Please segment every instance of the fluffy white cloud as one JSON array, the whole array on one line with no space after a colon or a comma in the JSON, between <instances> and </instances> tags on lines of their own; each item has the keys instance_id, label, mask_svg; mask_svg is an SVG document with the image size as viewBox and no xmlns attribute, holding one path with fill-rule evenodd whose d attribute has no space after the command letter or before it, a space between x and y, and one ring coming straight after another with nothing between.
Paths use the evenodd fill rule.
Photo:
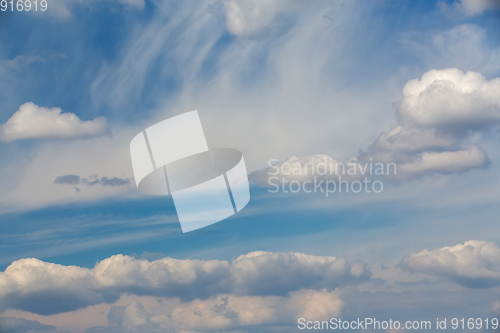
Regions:
<instances>
[{"instance_id":1,"label":"fluffy white cloud","mask_svg":"<svg viewBox=\"0 0 500 333\"><path fill-rule=\"evenodd\" d=\"M349 263L342 258L313 256L297 253L278 253L254 252L239 257L230 263L226 261L181 260L166 258L154 261L140 260L125 255L117 255L97 263L93 269L89 269L73 266L65 266L44 262L37 259L22 259L11 264L0 276L0 305L4 308L14 308L42 314L49 314L73 310L86 306L107 301L114 301L124 293L170 297L178 297L184 300L212 297L216 295L230 293L236 296L269 296L274 295L285 296L291 292L306 289L320 290L324 288L331 290L343 285L365 281L371 276L369 267L361 263Z\"/></svg>"},{"instance_id":2,"label":"fluffy white cloud","mask_svg":"<svg viewBox=\"0 0 500 333\"><path fill-rule=\"evenodd\" d=\"M447 277L463 285L474 288L488 287L500 284L500 250L496 244L486 241L470 240L463 244L432 250L424 250L406 257L400 262L399 267L413 273L422 273L429 274L440 277Z\"/></svg>"},{"instance_id":3,"label":"fluffy white cloud","mask_svg":"<svg viewBox=\"0 0 500 333\"><path fill-rule=\"evenodd\" d=\"M432 70L425 73L419 78L408 81L403 90L403 100L395 106L399 123L388 131L381 133L369 148L357 156L341 162L328 155L322 154L307 156L293 156L284 161L278 161L272 166L254 172L251 176L252 180L258 184L265 186L269 185L268 179L273 176L290 181L295 180L299 181L310 180L316 175L320 178L338 179L339 174L343 179L352 180L360 177L382 175L394 180L414 178L429 174L447 174L463 172L471 169L488 167L490 161L484 149L473 142L473 136L477 133L483 133L500 126L500 78L487 80L480 73L472 72L465 73L455 68L440 70ZM366 165L371 165L376 169L379 164L385 164L385 173L363 172ZM350 163L357 163L356 174L350 174L348 170ZM388 171L388 163L396 163L396 173ZM321 177L320 171L328 169L326 177ZM343 164L345 169L337 167Z\"/></svg>"},{"instance_id":4,"label":"fluffy white cloud","mask_svg":"<svg viewBox=\"0 0 500 333\"><path fill-rule=\"evenodd\" d=\"M236 296L229 294L224 294L204 300L197 299L190 302L182 303L163 308L161 314L149 313L140 301L135 300L126 306L116 306L111 308L108 317L108 327L97 330L101 332L112 332L118 330L122 332L142 332L146 331L159 332L191 332L225 330L237 329L243 326L295 324L298 317L307 318L311 320L320 320L340 315L343 302L339 299L337 292L324 289L318 291L310 290L292 291L288 297L274 296Z\"/></svg>"},{"instance_id":5,"label":"fluffy white cloud","mask_svg":"<svg viewBox=\"0 0 500 333\"><path fill-rule=\"evenodd\" d=\"M479 73L469 71L465 73L455 68L440 70L430 70L419 78L408 81L403 90L403 100L397 108L397 113L400 123L409 127L421 127L453 132L457 132L462 135L466 135L468 131L475 131L498 125L500 121L500 78L487 80Z\"/></svg>"},{"instance_id":6,"label":"fluffy white cloud","mask_svg":"<svg viewBox=\"0 0 500 333\"><path fill-rule=\"evenodd\" d=\"M242 256L232 262L231 273L233 284L233 292L239 295L269 295L274 294L285 295L291 290L297 290L299 286L317 289L326 287L333 289L340 285L354 281L367 279L370 275L370 269L363 263L348 263L345 259L332 257L312 256L299 253L279 253L253 252Z\"/></svg>"},{"instance_id":7,"label":"fluffy white cloud","mask_svg":"<svg viewBox=\"0 0 500 333\"><path fill-rule=\"evenodd\" d=\"M455 173L488 166L490 162L486 153L480 146L472 143L474 134L485 132L500 125L500 78L487 80L480 73L472 72L465 73L455 68L440 70L432 70L425 73L419 78L408 81L403 90L403 99L397 106L398 125L389 131L383 133L377 138L368 151L360 155L360 160L373 159L387 162L392 161L398 163L398 179L411 178L431 173Z\"/></svg>"},{"instance_id":8,"label":"fluffy white cloud","mask_svg":"<svg viewBox=\"0 0 500 333\"><path fill-rule=\"evenodd\" d=\"M21 105L18 111L16 111L6 123L0 126L0 140L6 142L22 139L43 139L50 138L61 139L90 137L103 135L108 131L107 126L107 121L103 116L90 121L82 121L74 113L63 113L60 108L50 108L40 107L30 102Z\"/></svg>"}]
</instances>

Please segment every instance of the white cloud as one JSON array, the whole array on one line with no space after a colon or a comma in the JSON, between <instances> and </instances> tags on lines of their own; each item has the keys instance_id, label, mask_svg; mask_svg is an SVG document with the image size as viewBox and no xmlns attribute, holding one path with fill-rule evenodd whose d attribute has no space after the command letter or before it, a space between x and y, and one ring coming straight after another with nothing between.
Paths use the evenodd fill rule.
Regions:
<instances>
[{"instance_id":1,"label":"white cloud","mask_svg":"<svg viewBox=\"0 0 500 333\"><path fill-rule=\"evenodd\" d=\"M458 150L439 152L425 152L410 162L402 164L398 166L398 171L402 177L416 177L424 174L441 173L456 173L465 171L476 168L485 167L490 163L486 153L482 148L476 145L472 145Z\"/></svg>"},{"instance_id":2,"label":"white cloud","mask_svg":"<svg viewBox=\"0 0 500 333\"><path fill-rule=\"evenodd\" d=\"M279 296L237 296L229 294L223 294L203 300L198 299L193 301L175 304L171 299L161 300L168 305L148 309L138 300L134 300L126 306L113 306L110 310L108 316L108 327L103 327L97 332L113 332L118 329L122 332L142 332L146 331L157 332L191 332L229 330L260 325L274 326L295 324L298 318L302 317L314 320L319 320L340 315L343 302L339 298L337 292L324 289L319 291L309 290L294 291L285 297Z\"/></svg>"},{"instance_id":3,"label":"white cloud","mask_svg":"<svg viewBox=\"0 0 500 333\"><path fill-rule=\"evenodd\" d=\"M103 135L108 131L107 126L107 121L103 116L89 121L82 121L74 113L63 113L60 108L50 108L40 107L30 102L20 106L19 110L14 113L6 123L0 126L0 140L6 142L23 139L58 139L85 138Z\"/></svg>"},{"instance_id":4,"label":"white cloud","mask_svg":"<svg viewBox=\"0 0 500 333\"><path fill-rule=\"evenodd\" d=\"M409 127L416 127L433 128L439 130L457 132L461 135L467 135L467 131L475 131L498 125L500 121L500 78L487 80L479 73L469 71L465 73L455 68L440 70L431 70L423 74L421 78L408 81L403 90L403 100L397 108L397 113L400 123Z\"/></svg>"},{"instance_id":5,"label":"white cloud","mask_svg":"<svg viewBox=\"0 0 500 333\"><path fill-rule=\"evenodd\" d=\"M272 30L267 38L228 38L224 24L227 20L225 3L216 6L207 1L195 7L183 4L173 16L168 2L159 2L153 19L125 43L120 51L123 56L103 66L91 89L93 101L121 114L135 112L133 105L140 102L146 92L155 93L158 107L150 112L152 123L192 109L200 109L207 138L212 145L237 147L244 152L250 171L260 167L270 158L281 158L316 150L319 145L325 145L325 153L338 152L346 156L357 150L365 138L359 135L346 141L345 136L354 133L374 134L380 131L378 126L382 121L378 119L368 122L356 122L381 104L380 94L358 89L354 91L339 90L333 79L343 81L336 73L345 71L346 51L351 40L345 33L359 27L352 19L352 15L363 15L373 4L360 5L355 1L312 2L307 5L283 5L290 14L283 21L280 13L263 31L278 24L280 29ZM159 82L179 75L175 68L183 68L176 90L172 95L157 87L146 87L153 70L159 74ZM259 3L248 2L248 6L276 6L273 1ZM357 98L359 93L366 94L364 99ZM238 2L236 6L246 6L246 2ZM241 32L250 33L246 26ZM370 100L374 95L377 101Z\"/></svg>"},{"instance_id":6,"label":"white cloud","mask_svg":"<svg viewBox=\"0 0 500 333\"><path fill-rule=\"evenodd\" d=\"M263 169L252 172L249 176L251 181L265 187L269 185L268 179L271 177L276 177L289 181L297 180L298 181L304 181L313 179L314 175L320 179L328 179L337 175L337 171L342 171L336 166L343 162L338 161L326 154L315 154L317 155L303 156L292 155L284 161L272 160L267 164L272 164L271 165Z\"/></svg>"},{"instance_id":7,"label":"white cloud","mask_svg":"<svg viewBox=\"0 0 500 333\"><path fill-rule=\"evenodd\" d=\"M500 61L498 55L500 51L499 47L489 42L490 38L490 32L488 28L475 24L466 23L459 24L445 30L423 29L419 31L413 31L402 36L399 43L410 53L419 59L423 64L423 69L435 68L439 69L450 68L457 68L481 73L486 76L497 75L500 68Z\"/></svg>"},{"instance_id":8,"label":"white cloud","mask_svg":"<svg viewBox=\"0 0 500 333\"><path fill-rule=\"evenodd\" d=\"M209 298L184 301L176 297L140 296L124 294L116 302L99 304L74 311L45 316L17 310L8 310L0 314L0 324L4 318L11 322L30 322L47 329L50 325L59 332L70 332L74 333L93 332L139 333L148 332L213 332L222 331L230 333L273 331L290 331L290 325L295 326L299 317L321 320L340 316L344 303L340 298L340 292L325 289L317 290L306 289L292 292L285 296L237 296L233 294L220 294Z\"/></svg>"},{"instance_id":9,"label":"white cloud","mask_svg":"<svg viewBox=\"0 0 500 333\"><path fill-rule=\"evenodd\" d=\"M275 21L277 15L281 12L291 9L294 5L294 1L290 1L278 0L274 1L260 0L224 0L224 5L227 29L231 33L238 36L259 36L266 32Z\"/></svg>"},{"instance_id":10,"label":"white cloud","mask_svg":"<svg viewBox=\"0 0 500 333\"><path fill-rule=\"evenodd\" d=\"M295 324L298 317L309 318L313 321L340 315L343 303L339 298L336 292L324 289L319 291L305 290L291 292L288 297L272 296L247 296L221 295L205 300L197 300L182 304L174 309L170 318L170 323L174 328L198 331L235 329L244 326L268 324ZM166 322L166 318L156 317L159 322Z\"/></svg>"},{"instance_id":11,"label":"white cloud","mask_svg":"<svg viewBox=\"0 0 500 333\"><path fill-rule=\"evenodd\" d=\"M96 106L124 114L135 111L146 91L157 101L158 109L144 113L144 123L148 124L203 105L204 125L208 139L216 146L235 146L244 151L249 170L260 168L271 158L285 159L293 154L311 156L319 150L342 161L351 156L384 128L390 119L389 102L397 98L390 87L398 79L391 70L375 77L374 72L357 82L358 65L353 66L359 53L353 53L350 36L368 23L361 20L372 5L359 6L356 1L317 2L303 6L261 1L222 1L209 12L206 8L213 3L208 1L196 6L182 5L173 13L168 2L157 2L154 15L144 27L136 29L118 52L123 55L103 65L91 88L92 99ZM487 159L478 159L479 154L465 154L474 142L457 142L457 138L446 136L431 129L405 126L399 135L384 133L393 145L369 153L371 157L401 162L409 172L406 177L415 177L430 173L449 173L487 166ZM49 182L41 184L42 180L66 174L95 174L111 175L115 173L100 171L111 163L125 172L120 177L131 178L128 161L119 165L106 156L104 162L94 158L92 165L77 171L74 162L59 156L44 156L41 152L31 171L39 173L38 181L31 179L30 173L25 173L26 180L13 194L24 204L36 193L56 191ZM473 25L463 25L435 37L425 36L425 43L444 52L430 55L434 62L426 63L424 68L442 68L452 62L450 52L463 56L465 51L476 52L484 57L490 50L483 30ZM145 85L153 76L167 80L178 75L171 68L184 68L174 95L164 95L164 91L151 91L162 84ZM288 28L285 33L270 34L272 38L228 40L224 26L242 36L265 33L280 24L284 16ZM447 168L450 154L434 155L440 149L476 159L462 161L461 168ZM58 196L39 196L35 199L48 204L76 196L60 187ZM421 164L429 156L443 159L441 170ZM119 147L121 155L128 157L128 138L123 137ZM53 166L46 162L54 157L58 162L59 174L51 175ZM73 150L81 147L67 147L63 150L74 158ZM83 192L91 189L83 189L77 200L92 197ZM411 133L408 138L402 138L403 133ZM101 155L100 147L92 151ZM45 169L39 169L43 158ZM150 75L154 71L159 75Z\"/></svg>"},{"instance_id":12,"label":"white cloud","mask_svg":"<svg viewBox=\"0 0 500 333\"><path fill-rule=\"evenodd\" d=\"M500 9L500 1L496 0L460 0L461 7L467 15L472 15L470 16L482 14L485 10L496 10Z\"/></svg>"},{"instance_id":13,"label":"white cloud","mask_svg":"<svg viewBox=\"0 0 500 333\"><path fill-rule=\"evenodd\" d=\"M253 252L246 255L241 256L232 262L231 275L234 282L233 292L239 295L263 295L278 294L285 295L291 290L298 290L297 286L319 289L325 287L333 289L340 285L354 281L367 279L370 275L370 270L365 264L357 263L349 263L343 258L313 256L297 253L279 253Z\"/></svg>"},{"instance_id":14,"label":"white cloud","mask_svg":"<svg viewBox=\"0 0 500 333\"><path fill-rule=\"evenodd\" d=\"M443 135L439 133L434 129L425 129L409 128L398 125L387 132L381 133L371 146L382 155L384 152L399 153L418 152L431 149L441 149L456 145L456 139L452 137ZM380 156L382 160L384 160L383 156Z\"/></svg>"},{"instance_id":15,"label":"white cloud","mask_svg":"<svg viewBox=\"0 0 500 333\"><path fill-rule=\"evenodd\" d=\"M245 331L260 332L264 329L273 331L273 326L279 330L292 325L296 325L297 319L301 317L317 320L339 316L344 303L339 297L337 291L321 290L307 290L293 291L288 296L237 296L230 294L222 294L205 299L199 299L183 302L177 298L150 297L126 295L103 311L103 305L91 311L92 307L71 313L71 316L87 314L87 324L68 326L59 315L42 318L50 318L49 322L60 330L69 329L73 332L84 332L87 328L91 328L86 332L118 332L122 333L143 332L214 332L221 331L237 333L241 333L240 329L244 327ZM24 313L25 316L39 319L39 316ZM103 312L107 317L107 324L102 323ZM98 321L101 325L92 325Z\"/></svg>"},{"instance_id":16,"label":"white cloud","mask_svg":"<svg viewBox=\"0 0 500 333\"><path fill-rule=\"evenodd\" d=\"M500 126L500 78L487 80L480 73L472 72L465 73L455 68L440 70L431 70L425 73L419 78L408 81L403 89L403 100L395 106L399 124L387 132L382 133L374 142L368 151L361 154L359 159L364 160L369 158L386 162L391 161L398 163L398 179L412 178L431 173L439 173L444 174L461 172L476 168L487 167L490 162L484 149L473 143L476 133L483 133Z\"/></svg>"},{"instance_id":17,"label":"white cloud","mask_svg":"<svg viewBox=\"0 0 500 333\"><path fill-rule=\"evenodd\" d=\"M412 178L431 173L439 173L444 174L461 172L476 168L487 167L490 162L484 149L473 143L475 134L484 133L500 125L500 78L487 80L480 73L474 72L465 73L455 68L440 70L431 70L423 74L421 78L409 80L403 89L403 100L395 106L399 124L387 132L381 133L368 150L360 155L361 160L373 159L381 161L398 163L398 179Z\"/></svg>"},{"instance_id":18,"label":"white cloud","mask_svg":"<svg viewBox=\"0 0 500 333\"><path fill-rule=\"evenodd\" d=\"M179 260L170 258L165 258L154 261L140 260L122 255L116 255L97 263L92 270L75 266L64 266L45 262L35 259L24 259L13 262L0 276L0 306L4 308L13 308L47 315L72 310L106 301L114 301L125 293L163 297L178 297L187 301L198 298L209 298L217 295L229 293L238 296L286 296L292 292L307 289L319 290L324 289L333 290L339 286L366 281L370 276L370 270L367 265L360 263L349 263L342 258L313 256L297 253L278 253L254 252L239 257L230 263L226 261Z\"/></svg>"},{"instance_id":19,"label":"white cloud","mask_svg":"<svg viewBox=\"0 0 500 333\"><path fill-rule=\"evenodd\" d=\"M396 163L398 172L386 172L382 174L393 180L402 180L430 174L449 174L462 172L477 168L485 168L491 163L484 149L473 142L476 134L486 133L500 125L500 78L487 80L480 73L472 72L465 73L455 68L440 70L432 70L423 74L421 78L409 80L403 88L403 100L395 105L398 122L393 128L380 134L370 147L356 156L341 162L327 154L321 154L306 156L292 156L284 161L277 161L274 166L279 168L279 175L274 167L268 167L254 172L251 176L252 180L261 185L269 186L268 178L275 175L281 179L302 181L311 180L318 175L318 170L325 168L329 170L324 178L337 179L339 174L337 165L343 164L348 168L349 163L359 163L360 167L353 177L349 177L349 172L340 172L343 179L355 179L366 175L362 171L363 166L369 164L376 167L378 163ZM369 172L368 177L377 173Z\"/></svg>"},{"instance_id":20,"label":"white cloud","mask_svg":"<svg viewBox=\"0 0 500 333\"><path fill-rule=\"evenodd\" d=\"M400 262L399 267L413 273L423 273L441 277L446 277L452 279L458 283L469 287L476 288L495 286L500 284L500 250L496 244L486 241L470 240L463 244L432 250L424 250L406 257Z\"/></svg>"}]
</instances>

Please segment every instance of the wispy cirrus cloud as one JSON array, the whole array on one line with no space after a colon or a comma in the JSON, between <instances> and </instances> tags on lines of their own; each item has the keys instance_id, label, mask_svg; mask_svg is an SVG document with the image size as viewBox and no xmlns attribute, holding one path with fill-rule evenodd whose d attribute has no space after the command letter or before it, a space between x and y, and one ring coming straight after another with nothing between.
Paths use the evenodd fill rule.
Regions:
<instances>
[{"instance_id":1,"label":"wispy cirrus cloud","mask_svg":"<svg viewBox=\"0 0 500 333\"><path fill-rule=\"evenodd\" d=\"M295 0L291 1L285 1L281 0L273 1L251 0L224 0L223 3L227 29L230 33L240 37L261 37L265 36L277 21L277 16L287 13L295 11L297 3Z\"/></svg>"}]
</instances>

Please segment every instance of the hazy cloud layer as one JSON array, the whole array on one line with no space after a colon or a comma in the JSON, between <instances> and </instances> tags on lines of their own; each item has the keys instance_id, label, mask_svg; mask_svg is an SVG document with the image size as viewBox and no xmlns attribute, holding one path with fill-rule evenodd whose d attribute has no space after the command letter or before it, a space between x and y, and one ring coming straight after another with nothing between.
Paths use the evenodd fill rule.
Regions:
<instances>
[{"instance_id":1,"label":"hazy cloud layer","mask_svg":"<svg viewBox=\"0 0 500 333\"><path fill-rule=\"evenodd\" d=\"M474 240L470 240L463 244L432 250L424 250L406 257L400 262L399 267L413 273L423 273L441 277L446 277L451 279L462 285L473 288L481 288L500 285L500 250L496 244L490 242Z\"/></svg>"},{"instance_id":2,"label":"hazy cloud layer","mask_svg":"<svg viewBox=\"0 0 500 333\"><path fill-rule=\"evenodd\" d=\"M64 20L68 19L72 17L72 9L77 6L88 6L93 3L95 4L100 2L100 0L47 0L47 13L54 17L59 19ZM145 6L145 0L116 0L112 1L108 1L107 4L112 6L116 3L121 4L137 9L143 9Z\"/></svg>"},{"instance_id":3,"label":"hazy cloud layer","mask_svg":"<svg viewBox=\"0 0 500 333\"><path fill-rule=\"evenodd\" d=\"M23 139L61 139L82 138L100 136L107 132L107 120L103 117L99 117L89 121L82 121L74 113L63 113L60 108L50 108L40 107L30 102L21 105L18 111L16 111L6 123L0 126L0 141L6 142Z\"/></svg>"},{"instance_id":4,"label":"hazy cloud layer","mask_svg":"<svg viewBox=\"0 0 500 333\"><path fill-rule=\"evenodd\" d=\"M198 298L208 298L221 294L229 293L238 296L287 296L290 292L306 289L320 290L324 289L333 290L339 286L366 281L371 274L368 266L362 263L350 263L341 258L312 256L298 253L279 253L254 252L241 256L231 262L214 260L210 261L190 260L181 260L166 258L154 261L140 260L120 254L101 261L92 269L47 263L36 259L22 259L11 264L0 276L0 304L2 308L14 308L44 315L75 310L89 305L115 301L124 293L169 297L177 297L188 301Z\"/></svg>"}]
</instances>

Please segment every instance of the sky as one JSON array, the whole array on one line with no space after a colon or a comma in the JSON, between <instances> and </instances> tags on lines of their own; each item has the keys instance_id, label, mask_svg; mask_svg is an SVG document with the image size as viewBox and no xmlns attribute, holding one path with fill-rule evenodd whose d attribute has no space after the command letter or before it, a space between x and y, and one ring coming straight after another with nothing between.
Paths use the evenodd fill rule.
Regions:
<instances>
[{"instance_id":1,"label":"sky","mask_svg":"<svg viewBox=\"0 0 500 333\"><path fill-rule=\"evenodd\" d=\"M500 2L496 0L458 0L454 1L360 0L222 0L192 1L148 0L46 0L47 11L0 10L0 332L183 332L301 332L299 321L355 320L362 318L416 322L446 320L449 328L453 318L483 318L482 324L466 331L485 332L484 322L500 318L500 194ZM197 109L209 147L234 148L242 152L249 176L251 199L247 206L229 219L183 234L172 197L142 195L137 189L130 159L130 143L133 137L154 123ZM356 166L354 174L310 172L341 164ZM363 173L369 167L396 165L397 172ZM356 192L352 186L364 180L380 187ZM349 331L398 333L403 329L355 329ZM351 187L341 192L340 175Z\"/></svg>"}]
</instances>

